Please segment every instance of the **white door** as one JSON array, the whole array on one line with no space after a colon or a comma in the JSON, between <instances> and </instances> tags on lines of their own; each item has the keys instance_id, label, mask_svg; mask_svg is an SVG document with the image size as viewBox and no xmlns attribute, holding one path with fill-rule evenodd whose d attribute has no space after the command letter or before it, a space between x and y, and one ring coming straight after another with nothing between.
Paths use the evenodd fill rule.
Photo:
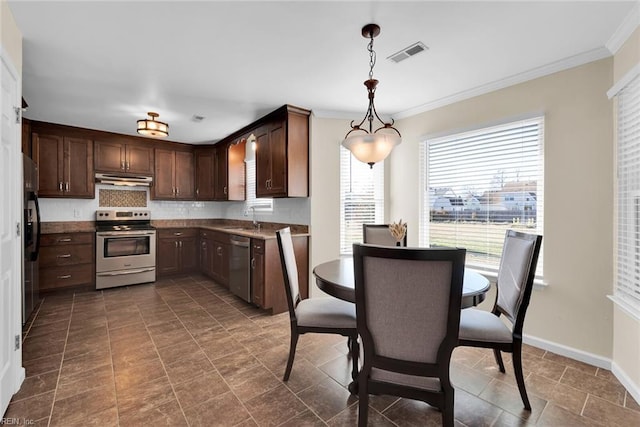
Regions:
<instances>
[{"instance_id":1,"label":"white door","mask_svg":"<svg viewBox=\"0 0 640 427\"><path fill-rule=\"evenodd\" d=\"M21 268L22 262L20 234L22 205L22 167L20 142L21 136L21 125L17 123L15 107L21 107L21 99L18 88L18 74L5 55L0 50L1 58L0 81L1 85L0 150L0 416L4 414L11 398L21 384L24 374L22 367L21 349L15 349L16 334L21 340Z\"/></svg>"}]
</instances>

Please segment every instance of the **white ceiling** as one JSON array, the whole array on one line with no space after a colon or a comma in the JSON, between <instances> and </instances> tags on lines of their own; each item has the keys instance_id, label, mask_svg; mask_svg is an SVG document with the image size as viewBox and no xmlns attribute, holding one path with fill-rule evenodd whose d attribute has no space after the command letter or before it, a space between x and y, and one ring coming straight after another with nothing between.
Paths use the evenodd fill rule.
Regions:
<instances>
[{"instance_id":1,"label":"white ceiling","mask_svg":"<svg viewBox=\"0 0 640 427\"><path fill-rule=\"evenodd\" d=\"M373 76L380 81L376 95L376 107L381 114L403 117L461 98L610 55L606 47L638 1L516 1L506 2L412 1L351 2L337 1L159 1L8 1L23 36L23 95L29 105L26 118L135 135L135 122L155 110L170 126L170 140L193 143L217 141L285 103L312 109L316 114L361 120L368 102L363 82L368 76L367 40L360 35L362 25L375 21L383 29L373 44L378 57ZM420 40L430 49L396 65L386 57ZM193 114L206 117L200 124L192 121Z\"/></svg>"}]
</instances>

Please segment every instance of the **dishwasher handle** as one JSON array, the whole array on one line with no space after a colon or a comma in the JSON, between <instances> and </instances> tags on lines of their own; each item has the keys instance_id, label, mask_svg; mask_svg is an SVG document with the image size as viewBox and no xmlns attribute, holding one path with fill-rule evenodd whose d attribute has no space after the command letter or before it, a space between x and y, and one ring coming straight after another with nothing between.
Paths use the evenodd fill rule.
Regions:
<instances>
[{"instance_id":1,"label":"dishwasher handle","mask_svg":"<svg viewBox=\"0 0 640 427\"><path fill-rule=\"evenodd\" d=\"M250 245L250 238L232 236L230 238L230 244L234 246L247 247L247 249Z\"/></svg>"}]
</instances>

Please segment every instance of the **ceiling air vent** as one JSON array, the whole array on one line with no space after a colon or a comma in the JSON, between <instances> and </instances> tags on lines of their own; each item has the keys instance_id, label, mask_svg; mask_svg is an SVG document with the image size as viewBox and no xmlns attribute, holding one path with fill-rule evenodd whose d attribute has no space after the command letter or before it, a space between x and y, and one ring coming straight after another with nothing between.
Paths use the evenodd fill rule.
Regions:
<instances>
[{"instance_id":1,"label":"ceiling air vent","mask_svg":"<svg viewBox=\"0 0 640 427\"><path fill-rule=\"evenodd\" d=\"M203 116L194 114L192 117L192 121L199 123L200 122L204 120L206 118Z\"/></svg>"},{"instance_id":2,"label":"ceiling air vent","mask_svg":"<svg viewBox=\"0 0 640 427\"><path fill-rule=\"evenodd\" d=\"M429 48L421 42L417 42L405 48L400 51L395 53L387 58L392 61L398 63L408 58L426 50Z\"/></svg>"}]
</instances>

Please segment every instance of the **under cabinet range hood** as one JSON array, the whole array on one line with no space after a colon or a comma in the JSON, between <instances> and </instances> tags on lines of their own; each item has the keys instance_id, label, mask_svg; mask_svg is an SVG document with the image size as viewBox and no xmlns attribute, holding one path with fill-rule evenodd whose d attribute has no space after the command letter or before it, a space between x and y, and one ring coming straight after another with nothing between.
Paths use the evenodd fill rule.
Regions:
<instances>
[{"instance_id":1,"label":"under cabinet range hood","mask_svg":"<svg viewBox=\"0 0 640 427\"><path fill-rule=\"evenodd\" d=\"M103 173L96 173L95 178L97 183L114 185L119 186L144 186L149 187L154 179L150 176L129 176L113 174Z\"/></svg>"}]
</instances>

